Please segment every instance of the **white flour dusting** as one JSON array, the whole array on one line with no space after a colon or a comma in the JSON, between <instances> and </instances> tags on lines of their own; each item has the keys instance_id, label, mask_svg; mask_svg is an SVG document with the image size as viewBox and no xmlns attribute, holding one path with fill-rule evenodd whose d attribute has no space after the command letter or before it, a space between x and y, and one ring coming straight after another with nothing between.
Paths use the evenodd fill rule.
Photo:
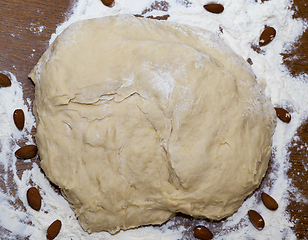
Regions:
<instances>
[{"instance_id":1,"label":"white flour dusting","mask_svg":"<svg viewBox=\"0 0 308 240\"><path fill-rule=\"evenodd\" d=\"M26 29L28 29L35 34L39 35L43 32L42 31L47 27L40 25L39 21L38 23L30 23L30 27L28 28Z\"/></svg>"},{"instance_id":2,"label":"white flour dusting","mask_svg":"<svg viewBox=\"0 0 308 240\"><path fill-rule=\"evenodd\" d=\"M153 10L146 12L144 16L155 16L170 15L167 21L171 21L207 29L217 34L237 53L245 59L250 58L253 63L252 67L261 85L265 85L265 92L271 99L274 106L287 107L292 110L292 119L290 123L286 124L278 120L277 128L274 137L274 150L273 168L270 174L271 185L263 184L261 189L245 201L242 207L231 217L221 223L212 223L200 220L194 220L194 224L203 224L210 229L219 229L215 235L215 239L297 239L291 229L292 223L285 210L288 205L289 191L293 189L290 181L286 175L286 171L290 168L288 145L294 138L294 134L308 113L308 91L307 76L303 75L297 78L291 77L282 62L282 57L280 53L288 50L305 29L305 23L299 20L292 19L291 2L287 0L268 1L264 2L252 0L224 0L218 1L226 8L222 14L213 14L204 10L203 5L211 1L191 0L168 0L168 4L163 4L163 10ZM192 239L192 235L182 238L184 226L177 227L175 219L160 227L145 227L127 231L123 231L113 236L107 233L96 233L89 235L82 230L67 202L52 189L48 181L34 162L30 170L24 171L21 179L17 176L16 159L13 154L18 148L18 141L23 139L27 143L32 143L31 128L36 125L34 118L28 108L30 100L24 101L21 86L13 75L7 72L2 72L11 78L13 86L6 88L0 88L0 166L5 172L0 177L7 189L0 189L0 229L5 235L0 239L15 239L18 235L22 240L26 237L35 240L45 238L46 230L53 221L59 218L62 222L62 228L57 239L114 239L118 240L157 239ZM80 0L75 3L73 13L66 22L57 28L56 33L51 36L50 45L69 24L79 20L118 14L140 14L146 9L150 9L154 0L115 0L115 5L111 8L103 5L100 0ZM274 27L277 32L276 38L268 45L261 48L262 53L258 53L250 46L258 46L259 37L265 25ZM26 196L27 189L33 185L38 187L42 196L42 209L38 212L30 208L27 203ZM250 208L259 212L264 218L266 225L262 231L256 230L248 220L247 212ZM268 193L276 199L280 207L274 212L266 209L260 201L260 191ZM20 132L15 126L12 120L13 111L18 108L24 109L26 121L24 130ZM43 31L44 27L34 24L29 29L38 35ZM168 92L172 87L172 81L165 82ZM298 195L298 201L307 201L302 196ZM24 207L20 207L16 200L22 201ZM17 190L16 195L12 195L12 188ZM303 166L308 169L307 162Z\"/></svg>"}]
</instances>

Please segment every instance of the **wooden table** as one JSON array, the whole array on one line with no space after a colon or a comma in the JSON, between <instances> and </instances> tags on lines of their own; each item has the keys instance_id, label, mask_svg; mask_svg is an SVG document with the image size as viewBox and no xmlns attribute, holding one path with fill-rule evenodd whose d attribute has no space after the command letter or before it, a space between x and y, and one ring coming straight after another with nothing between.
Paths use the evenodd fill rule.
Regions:
<instances>
[{"instance_id":1,"label":"wooden table","mask_svg":"<svg viewBox=\"0 0 308 240\"><path fill-rule=\"evenodd\" d=\"M51 34L55 32L57 25L65 21L66 15L73 7L73 3L68 0L54 0L50 1L34 0L25 1L17 0L1 0L0 5L0 18L1 22L0 27L0 70L12 72L22 84L25 98L34 99L34 86L27 76L40 57L47 48ZM290 159L292 166L288 173L293 182L303 195L308 197L308 175L303 164L308 161L308 152L307 147L300 151L295 147L290 147L291 152ZM296 45L297 48L290 54L284 54L285 59L295 55L299 58L290 60L284 60L287 66L294 75L307 72L308 64L307 56L308 50L308 33L307 31ZM293 220L296 220L294 230L299 240L308 237L308 204L291 201L288 210ZM308 17L308 11L306 5L306 0L293 0L298 9L295 17ZM300 140L297 145L304 145L308 140L308 120L299 128L298 133ZM21 164L18 166L19 172L27 168L29 164ZM44 29L39 27L44 25Z\"/></svg>"}]
</instances>

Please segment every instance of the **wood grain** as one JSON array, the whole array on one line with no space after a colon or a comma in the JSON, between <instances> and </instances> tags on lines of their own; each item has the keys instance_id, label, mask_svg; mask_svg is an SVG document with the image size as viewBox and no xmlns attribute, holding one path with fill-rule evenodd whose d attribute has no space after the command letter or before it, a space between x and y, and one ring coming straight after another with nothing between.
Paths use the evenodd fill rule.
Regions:
<instances>
[{"instance_id":1,"label":"wood grain","mask_svg":"<svg viewBox=\"0 0 308 240\"><path fill-rule=\"evenodd\" d=\"M308 197L308 176L307 172L308 160L308 151L307 147L308 139L308 121L306 120L298 130L297 133L300 139L296 141L297 145L294 145L295 141L291 143L290 152L290 161L292 165L288 172L288 174L292 181L295 187L299 189L299 193L306 198ZM308 31L305 31L301 38L297 42L294 49L289 53L283 54L284 62L287 66L291 74L295 76L305 73L308 74L308 60L307 56L308 52ZM298 239L308 239L308 203L298 201L294 195L288 207L288 211L295 224L293 228L296 234ZM295 11L294 18L304 19L307 20L308 16L307 0L294 0L294 5L293 10Z\"/></svg>"},{"instance_id":2,"label":"wood grain","mask_svg":"<svg viewBox=\"0 0 308 240\"><path fill-rule=\"evenodd\" d=\"M74 2L67 0L56 0L50 1L34 0L30 1L12 0L2 0L0 4L0 18L1 22L0 27L0 55L0 70L12 72L22 84L25 98L34 99L34 86L27 76L40 57L47 48L51 34L55 32L57 25L63 22L71 10ZM304 196L308 196L308 186L307 188L308 177L306 169L308 165L308 151L307 147L308 139L308 120L298 129L299 140L296 147L291 143L290 152L290 162L293 164L288 173L294 185L298 188L300 193ZM303 73L307 73L308 63L307 57L308 49L308 32L305 32L303 36L295 45L295 49L291 52L287 53L283 53L284 61L290 71L294 76ZM299 239L305 239L308 235L308 204L296 201L296 195L289 205L288 211L294 221L294 231ZM308 18L308 13L306 5L306 0L294 0L296 13L294 18ZM32 164L19 162L17 168L20 174ZM0 234L7 230L0 228ZM184 225L190 219L185 218ZM40 30L39 26L45 26Z\"/></svg>"}]
</instances>

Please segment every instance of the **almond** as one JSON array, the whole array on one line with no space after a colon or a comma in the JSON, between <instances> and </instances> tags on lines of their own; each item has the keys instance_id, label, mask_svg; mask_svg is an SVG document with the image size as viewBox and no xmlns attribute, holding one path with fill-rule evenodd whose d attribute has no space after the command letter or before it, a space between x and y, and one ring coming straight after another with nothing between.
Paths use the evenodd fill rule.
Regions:
<instances>
[{"instance_id":1,"label":"almond","mask_svg":"<svg viewBox=\"0 0 308 240\"><path fill-rule=\"evenodd\" d=\"M15 152L15 156L18 158L25 159L29 159L35 157L37 153L37 147L34 145L28 145L24 146L20 148Z\"/></svg>"},{"instance_id":2,"label":"almond","mask_svg":"<svg viewBox=\"0 0 308 240\"><path fill-rule=\"evenodd\" d=\"M262 33L259 39L259 44L260 46L264 46L268 44L275 38L276 34L276 30L272 27L266 27Z\"/></svg>"},{"instance_id":3,"label":"almond","mask_svg":"<svg viewBox=\"0 0 308 240\"><path fill-rule=\"evenodd\" d=\"M289 123L291 120L291 116L289 112L282 108L275 108L277 116L280 120L286 123Z\"/></svg>"},{"instance_id":4,"label":"almond","mask_svg":"<svg viewBox=\"0 0 308 240\"><path fill-rule=\"evenodd\" d=\"M32 187L28 189L27 194L27 199L28 203L30 206L32 208L37 211L39 211L41 207L41 199L42 199L40 194L37 188L33 187Z\"/></svg>"},{"instance_id":5,"label":"almond","mask_svg":"<svg viewBox=\"0 0 308 240\"><path fill-rule=\"evenodd\" d=\"M203 6L206 11L207 9L207 11L212 13L219 14L223 12L224 10L224 9L223 5L214 3L210 3L212 4L207 4Z\"/></svg>"},{"instance_id":6,"label":"almond","mask_svg":"<svg viewBox=\"0 0 308 240\"><path fill-rule=\"evenodd\" d=\"M55 220L48 228L47 230L46 237L49 240L53 240L59 233L61 229L62 224L60 220Z\"/></svg>"},{"instance_id":7,"label":"almond","mask_svg":"<svg viewBox=\"0 0 308 240\"><path fill-rule=\"evenodd\" d=\"M0 74L0 87L7 87L11 86L11 80L5 75L1 73Z\"/></svg>"},{"instance_id":8,"label":"almond","mask_svg":"<svg viewBox=\"0 0 308 240\"><path fill-rule=\"evenodd\" d=\"M203 226L198 226L193 229L193 234L196 238L204 240L211 239L213 238L213 235L211 231L207 228Z\"/></svg>"},{"instance_id":9,"label":"almond","mask_svg":"<svg viewBox=\"0 0 308 240\"><path fill-rule=\"evenodd\" d=\"M25 121L25 118L24 113L22 109L16 109L13 114L13 119L16 126L20 131L23 129Z\"/></svg>"},{"instance_id":10,"label":"almond","mask_svg":"<svg viewBox=\"0 0 308 240\"><path fill-rule=\"evenodd\" d=\"M268 208L270 210L277 210L278 206L278 204L274 198L273 198L269 195L263 192L261 195L261 197L262 201L266 208Z\"/></svg>"},{"instance_id":11,"label":"almond","mask_svg":"<svg viewBox=\"0 0 308 240\"><path fill-rule=\"evenodd\" d=\"M260 214L254 210L249 210L248 213L249 218L251 222L256 229L261 230L264 228L265 224L264 220Z\"/></svg>"},{"instance_id":12,"label":"almond","mask_svg":"<svg viewBox=\"0 0 308 240\"><path fill-rule=\"evenodd\" d=\"M101 0L101 1L104 5L109 7L113 4L114 0Z\"/></svg>"}]
</instances>

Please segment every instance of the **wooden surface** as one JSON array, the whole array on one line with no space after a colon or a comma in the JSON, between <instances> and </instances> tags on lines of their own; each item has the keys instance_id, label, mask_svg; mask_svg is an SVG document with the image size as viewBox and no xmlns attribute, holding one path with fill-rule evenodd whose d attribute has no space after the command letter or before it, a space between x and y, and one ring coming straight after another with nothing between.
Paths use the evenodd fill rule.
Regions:
<instances>
[{"instance_id":1,"label":"wooden surface","mask_svg":"<svg viewBox=\"0 0 308 240\"><path fill-rule=\"evenodd\" d=\"M34 0L30 1L12 0L1 0L0 5L0 18L1 22L0 27L0 70L12 72L22 84L25 98L34 98L34 86L27 76L40 57L47 48L51 34L55 32L57 25L64 21L67 13L72 9L72 1L66 0L54 0L50 1ZM298 146L304 146L308 141L308 121L302 125L298 131L300 138L297 147L290 147L291 152L290 159L292 166L288 173L296 187L297 187L302 195L308 196L308 189L307 185L308 179L308 175L305 169L308 165L308 153L307 146L298 151ZM307 59L308 47L308 33L306 32L296 45L296 49L292 53L284 54L285 62L290 70L295 75L305 72L307 73L308 63ZM295 221L294 230L297 235L298 239L303 239L308 238L308 204L298 202L291 200L288 210L293 220ZM295 17L308 17L308 13L306 5L306 0L295 0L294 2L298 10ZM28 168L27 164L18 166L19 171ZM290 61L290 56L296 55L298 59ZM45 26L41 30L39 26ZM0 236L3 229L0 228Z\"/></svg>"}]
</instances>

